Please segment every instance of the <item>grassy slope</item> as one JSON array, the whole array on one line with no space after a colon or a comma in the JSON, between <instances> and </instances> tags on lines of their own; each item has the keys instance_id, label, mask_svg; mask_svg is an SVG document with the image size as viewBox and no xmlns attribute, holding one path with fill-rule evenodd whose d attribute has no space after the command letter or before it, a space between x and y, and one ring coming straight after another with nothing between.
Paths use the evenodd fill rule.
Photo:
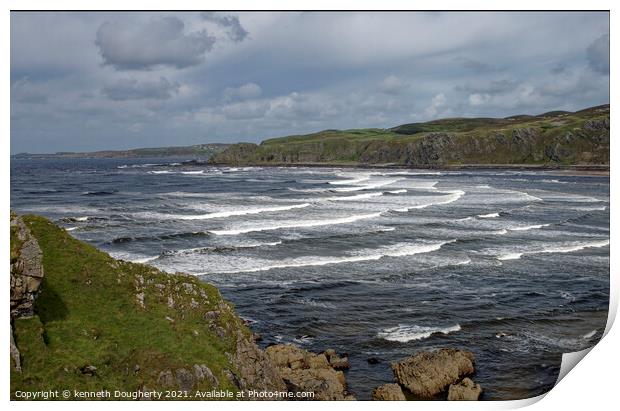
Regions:
<instances>
[{"instance_id":1,"label":"grassy slope","mask_svg":"<svg viewBox=\"0 0 620 411\"><path fill-rule=\"evenodd\" d=\"M597 147L592 154L593 146L590 136L582 128L586 121L609 118L609 106L599 106L573 113L563 112L551 112L536 116L519 115L502 119L480 118L459 118L438 120L424 123L406 124L389 129L328 130L306 135L297 135L265 140L257 148L250 145L235 145L213 158L214 162L229 163L257 163L326 162L343 164L380 163L384 160L396 164L407 164L408 159L404 153L408 147L419 150L415 143L423 143L434 138L433 133L447 133L455 137L454 151L462 155L443 161L446 165L469 164L516 164L520 163L543 164L550 160L532 153L544 153L546 147L561 142L576 154L564 160L565 165L580 162L609 163L608 146L606 155ZM538 135L533 148L526 153L521 153L510 143L514 130L531 129ZM578 138L566 143L563 139L567 133L583 133L586 138ZM509 142L498 144L496 136L502 136ZM372 155L374 151L387 153L384 157Z\"/></svg>"},{"instance_id":2,"label":"grassy slope","mask_svg":"<svg viewBox=\"0 0 620 411\"><path fill-rule=\"evenodd\" d=\"M36 302L37 317L15 321L15 339L22 356L23 373L11 372L11 393L16 389L27 390L61 389L65 387L81 390L119 389L128 391L146 387L151 389L160 388L157 381L159 372L166 369L191 368L193 364L206 364L220 381L220 388L236 389L222 374L223 369L234 369L224 352L234 353L236 330L241 329L245 336L249 332L215 288L189 276L181 275L172 276L143 265L117 261L89 245L72 238L63 230L42 217L26 216L24 220L38 241L43 253L45 275L41 293ZM136 299L136 283L142 277L146 309L140 307ZM219 310L222 314L211 327L203 318L205 312ZM87 364L97 366L97 375L93 377L83 375L79 369ZM230 331L223 337L214 334L214 326ZM168 297L175 299L175 308L168 308ZM211 389L205 381L196 388ZM187 292L186 288L193 288L194 293ZM135 373L136 365L141 368Z\"/></svg>"}]
</instances>

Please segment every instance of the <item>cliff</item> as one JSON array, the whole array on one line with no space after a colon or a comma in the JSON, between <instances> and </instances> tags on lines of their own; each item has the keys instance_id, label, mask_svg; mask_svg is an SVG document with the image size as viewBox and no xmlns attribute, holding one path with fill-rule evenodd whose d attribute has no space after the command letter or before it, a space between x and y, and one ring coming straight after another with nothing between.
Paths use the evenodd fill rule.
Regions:
<instances>
[{"instance_id":1,"label":"cliff","mask_svg":"<svg viewBox=\"0 0 620 411\"><path fill-rule=\"evenodd\" d=\"M68 389L83 391L116 390L131 392L145 392L151 390L227 390L233 393L250 390L285 390L285 385L273 363L254 343L251 333L215 287L183 274L170 275L144 265L118 261L92 247L69 236L65 231L43 218L34 216L11 217L11 355L13 362L11 369L11 394L14 399L16 391L39 391Z\"/></svg>"},{"instance_id":2,"label":"cliff","mask_svg":"<svg viewBox=\"0 0 620 411\"><path fill-rule=\"evenodd\" d=\"M439 120L423 123L406 124L388 129L328 130L312 134L285 137L266 140L259 144L243 143L232 145L222 152L213 156L210 161L215 164L242 165L298 164L371 165L392 165L414 167L439 167L469 165L540 165L556 166L579 165L608 165L610 139L609 104L582 110L574 113L557 111L534 116L522 115L500 119L486 118L460 118Z\"/></svg>"}]
</instances>

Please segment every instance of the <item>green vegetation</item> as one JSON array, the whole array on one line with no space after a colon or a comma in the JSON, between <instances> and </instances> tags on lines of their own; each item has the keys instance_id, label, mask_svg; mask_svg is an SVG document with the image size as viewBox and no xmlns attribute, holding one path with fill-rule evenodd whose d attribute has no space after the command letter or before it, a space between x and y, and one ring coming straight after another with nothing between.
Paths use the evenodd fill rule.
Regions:
<instances>
[{"instance_id":1,"label":"green vegetation","mask_svg":"<svg viewBox=\"0 0 620 411\"><path fill-rule=\"evenodd\" d=\"M227 353L234 355L238 338L248 338L250 333L228 303L224 301L216 288L187 275L170 275L144 265L118 261L93 247L71 237L63 230L42 217L25 216L24 221L43 250L44 279L35 306L35 317L26 319L16 319L13 325L16 344L21 353L22 373L11 370L11 396L17 390L119 390L125 391L163 389L160 373L166 370L191 369L195 364L208 366L219 382L216 388L207 380L197 381L196 389L228 389L234 392L239 389L225 376L226 370L237 371ZM11 231L11 251L20 250ZM93 375L83 372L86 366L97 367Z\"/></svg>"},{"instance_id":2,"label":"green vegetation","mask_svg":"<svg viewBox=\"0 0 620 411\"><path fill-rule=\"evenodd\" d=\"M572 113L560 111L554 111L536 116L520 115L500 119L486 118L462 118L444 119L421 123L404 124L390 129L328 130L306 135L296 135L265 140L260 145L242 143L230 146L222 152L213 156L211 162L223 164L326 164L426 166L494 165L525 164L532 165L548 165L609 164L609 104Z\"/></svg>"}]
</instances>

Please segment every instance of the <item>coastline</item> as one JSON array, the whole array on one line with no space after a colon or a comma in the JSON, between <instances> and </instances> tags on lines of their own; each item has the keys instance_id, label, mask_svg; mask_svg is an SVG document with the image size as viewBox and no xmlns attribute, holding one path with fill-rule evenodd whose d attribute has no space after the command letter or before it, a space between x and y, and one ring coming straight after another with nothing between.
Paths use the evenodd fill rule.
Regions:
<instances>
[{"instance_id":1,"label":"coastline","mask_svg":"<svg viewBox=\"0 0 620 411\"><path fill-rule=\"evenodd\" d=\"M327 168L334 167L338 168L383 169L394 169L401 170L405 169L420 170L452 171L459 170L491 170L495 169L519 171L547 171L556 172L560 175L595 176L610 176L610 166L606 164L564 165L542 164L469 164L447 165L402 165L390 163L382 164L342 163L253 163L241 164L219 163L207 162L208 165L234 167L242 166L251 167L292 167Z\"/></svg>"}]
</instances>

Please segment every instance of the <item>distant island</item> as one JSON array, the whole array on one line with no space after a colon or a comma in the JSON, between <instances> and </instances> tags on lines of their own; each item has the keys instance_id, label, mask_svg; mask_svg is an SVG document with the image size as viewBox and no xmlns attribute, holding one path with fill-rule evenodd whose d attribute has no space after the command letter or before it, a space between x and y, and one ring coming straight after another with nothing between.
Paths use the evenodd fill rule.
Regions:
<instances>
[{"instance_id":1,"label":"distant island","mask_svg":"<svg viewBox=\"0 0 620 411\"><path fill-rule=\"evenodd\" d=\"M53 158L112 158L171 157L194 156L200 158L206 158L223 151L229 146L228 144L212 143L187 146L179 146L155 148L143 148L124 150L109 150L90 152L61 152L46 154L21 153L10 156L13 158L30 158L34 159Z\"/></svg>"},{"instance_id":2,"label":"distant island","mask_svg":"<svg viewBox=\"0 0 620 411\"><path fill-rule=\"evenodd\" d=\"M268 139L259 144L249 143L225 144L212 143L178 147L146 148L117 151L112 150L82 153L74 152L62 152L51 154L16 153L12 158L114 158L188 156L208 160L211 164L222 165L392 166L411 167L477 167L577 168L608 171L610 155L610 106L606 104L574 112L553 111L537 115L516 115L504 118L453 118L406 124L387 129L371 128L367 129L327 130L305 135L297 135Z\"/></svg>"}]
</instances>

